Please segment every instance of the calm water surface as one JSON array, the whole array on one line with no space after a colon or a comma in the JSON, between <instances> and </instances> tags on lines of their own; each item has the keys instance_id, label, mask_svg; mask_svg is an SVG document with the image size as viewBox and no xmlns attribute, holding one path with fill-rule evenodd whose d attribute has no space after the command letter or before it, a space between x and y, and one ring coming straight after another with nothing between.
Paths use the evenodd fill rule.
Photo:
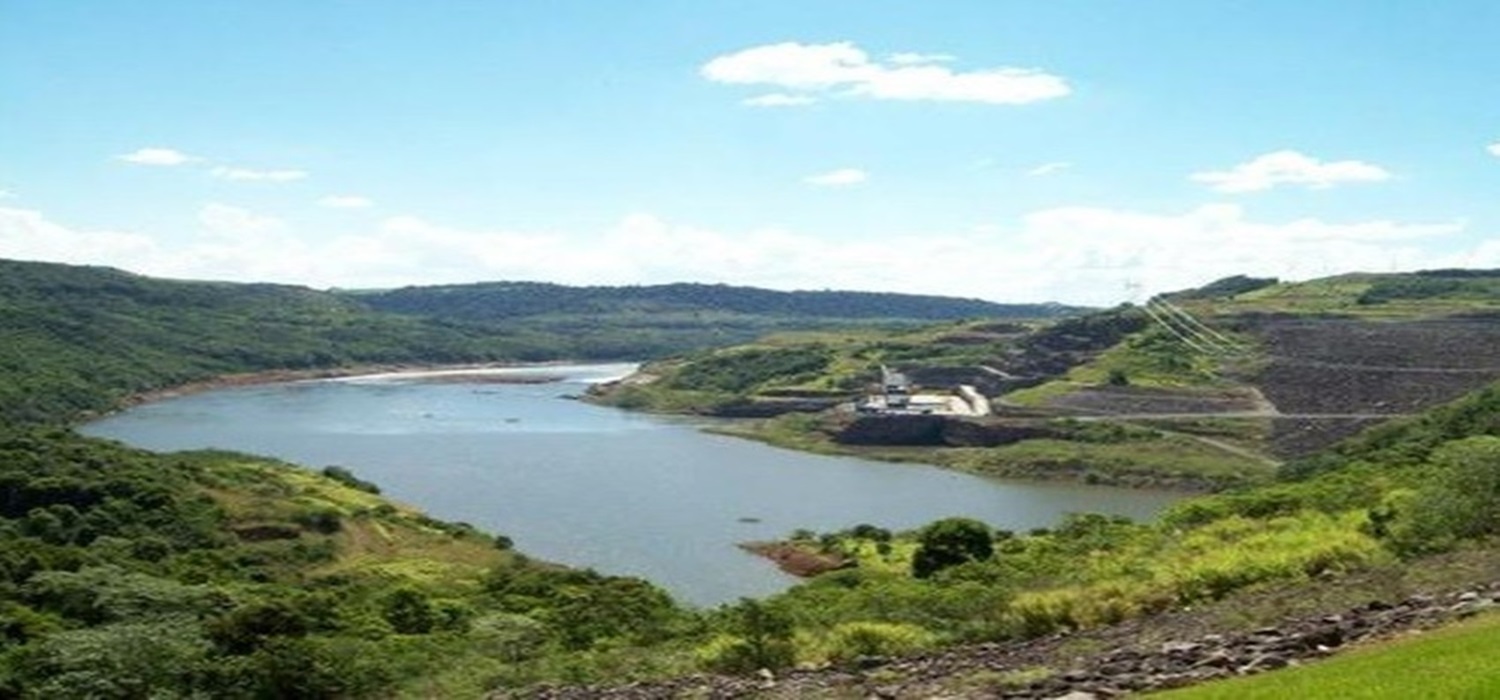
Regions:
<instances>
[{"instance_id":1,"label":"calm water surface","mask_svg":"<svg viewBox=\"0 0 1500 700\"><path fill-rule=\"evenodd\" d=\"M708 605L776 592L795 582L766 562L734 547L737 542L782 537L798 527L829 531L867 522L893 529L910 528L943 516L966 515L1014 530L1051 525L1065 512L1092 511L1148 518L1180 495L1099 487L994 480L923 466L804 454L698 431L702 422L629 413L561 398L584 391L589 383L629 373L631 364L507 370L511 372L561 376L564 381L542 384L485 383L442 375L389 375L225 389L146 404L85 426L83 432L155 450L222 448L270 455L313 467L339 464L380 485L387 496L418 506L439 519L463 521L513 537L519 549L545 559L653 580L686 602Z\"/></svg>"}]
</instances>

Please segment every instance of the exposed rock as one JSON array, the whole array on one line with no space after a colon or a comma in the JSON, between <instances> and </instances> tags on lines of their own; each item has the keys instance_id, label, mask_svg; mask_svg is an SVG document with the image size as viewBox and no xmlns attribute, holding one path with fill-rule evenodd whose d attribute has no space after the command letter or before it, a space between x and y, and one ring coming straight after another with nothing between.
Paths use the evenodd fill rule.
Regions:
<instances>
[{"instance_id":1,"label":"exposed rock","mask_svg":"<svg viewBox=\"0 0 1500 700\"><path fill-rule=\"evenodd\" d=\"M1219 678L1264 672L1327 656L1352 642L1388 637L1408 629L1433 627L1500 598L1500 581L1478 589L1437 596L1413 596L1396 604L1375 601L1334 615L1320 614L1246 632L1205 634L1200 637L1144 646L1117 646L1097 653L1076 655L1066 651L1066 634L1019 642L979 644L895 659L869 657L847 668L792 669L779 676L744 678L702 675L617 686L542 687L498 694L496 698L653 700L659 698L740 698L866 697L879 698L988 698L1098 700L1151 690L1180 687ZM1065 670L1020 685L989 684L967 685L956 691L953 680L979 673L1017 672L1059 665Z\"/></svg>"}]
</instances>

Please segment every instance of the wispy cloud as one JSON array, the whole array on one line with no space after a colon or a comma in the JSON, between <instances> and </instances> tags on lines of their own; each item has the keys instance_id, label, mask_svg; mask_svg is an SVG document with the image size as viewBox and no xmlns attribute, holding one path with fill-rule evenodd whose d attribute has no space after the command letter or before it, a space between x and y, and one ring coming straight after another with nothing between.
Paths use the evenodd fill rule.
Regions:
<instances>
[{"instance_id":1,"label":"wispy cloud","mask_svg":"<svg viewBox=\"0 0 1500 700\"><path fill-rule=\"evenodd\" d=\"M1026 174L1031 177L1041 177L1055 174L1072 167L1070 162L1051 162L1042 164L1028 170Z\"/></svg>"},{"instance_id":2,"label":"wispy cloud","mask_svg":"<svg viewBox=\"0 0 1500 700\"><path fill-rule=\"evenodd\" d=\"M1500 157L1500 142L1495 142L1497 143L1492 144L1487 147L1487 151L1491 154L1495 156Z\"/></svg>"},{"instance_id":3,"label":"wispy cloud","mask_svg":"<svg viewBox=\"0 0 1500 700\"><path fill-rule=\"evenodd\" d=\"M810 185L828 187L835 187L850 186L860 184L868 180L868 175L865 171L855 168L842 168L805 177L803 181Z\"/></svg>"},{"instance_id":4,"label":"wispy cloud","mask_svg":"<svg viewBox=\"0 0 1500 700\"><path fill-rule=\"evenodd\" d=\"M885 62L873 60L852 42L813 44L788 42L758 46L713 58L699 72L710 81L729 84L766 85L797 95L827 95L852 98L970 102L993 104L1023 104L1065 96L1072 91L1063 78L1036 69L1004 67L959 72L935 62L952 59L946 55L907 53L894 55Z\"/></svg>"},{"instance_id":5,"label":"wispy cloud","mask_svg":"<svg viewBox=\"0 0 1500 700\"><path fill-rule=\"evenodd\" d=\"M373 206L373 201L367 197L356 195L331 195L322 198L317 202L320 206L328 208L343 209L351 209L368 208Z\"/></svg>"},{"instance_id":6,"label":"wispy cloud","mask_svg":"<svg viewBox=\"0 0 1500 700\"><path fill-rule=\"evenodd\" d=\"M784 93L772 93L744 99L741 104L754 107L788 107L809 105L818 101L814 98L804 95L795 95Z\"/></svg>"},{"instance_id":7,"label":"wispy cloud","mask_svg":"<svg viewBox=\"0 0 1500 700\"><path fill-rule=\"evenodd\" d=\"M123 154L115 157L119 160L139 165L158 166L177 166L200 161L201 159L171 148L155 147L146 147L127 154Z\"/></svg>"},{"instance_id":8,"label":"wispy cloud","mask_svg":"<svg viewBox=\"0 0 1500 700\"><path fill-rule=\"evenodd\" d=\"M1190 180L1208 185L1214 191L1226 193L1238 193L1267 190L1280 185L1297 185L1312 189L1325 189L1338 184L1385 181L1392 177L1391 173L1376 165L1356 160L1322 161L1293 150L1282 150L1263 155L1224 171L1211 171L1192 174Z\"/></svg>"},{"instance_id":9,"label":"wispy cloud","mask_svg":"<svg viewBox=\"0 0 1500 700\"><path fill-rule=\"evenodd\" d=\"M306 171L294 169L284 169L262 170L223 166L212 168L210 174L216 178L234 181L272 182L287 182L305 179L309 175Z\"/></svg>"}]
</instances>

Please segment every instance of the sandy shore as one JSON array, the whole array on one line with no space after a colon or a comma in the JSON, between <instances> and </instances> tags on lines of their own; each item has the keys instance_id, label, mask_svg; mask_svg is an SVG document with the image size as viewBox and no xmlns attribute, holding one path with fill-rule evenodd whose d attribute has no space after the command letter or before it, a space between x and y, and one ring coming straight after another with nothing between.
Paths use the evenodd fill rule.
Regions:
<instances>
[{"instance_id":1,"label":"sandy shore","mask_svg":"<svg viewBox=\"0 0 1500 700\"><path fill-rule=\"evenodd\" d=\"M238 387L304 381L363 378L380 379L410 377L436 382L529 383L550 383L565 380L564 374L549 375L539 372L551 368L562 368L614 363L592 363L573 361L559 361L542 363L510 363L413 365L401 364L366 365L298 370L272 370L224 375L213 378L131 395L120 402L119 410L146 403L213 390Z\"/></svg>"}]
</instances>

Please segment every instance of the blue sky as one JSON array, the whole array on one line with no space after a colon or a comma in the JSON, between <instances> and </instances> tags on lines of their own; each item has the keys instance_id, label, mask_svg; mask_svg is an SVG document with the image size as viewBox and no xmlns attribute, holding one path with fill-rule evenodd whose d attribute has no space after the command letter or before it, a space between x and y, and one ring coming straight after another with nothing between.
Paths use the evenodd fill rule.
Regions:
<instances>
[{"instance_id":1,"label":"blue sky","mask_svg":"<svg viewBox=\"0 0 1500 700\"><path fill-rule=\"evenodd\" d=\"M112 265L152 275L349 287L523 279L606 284L702 281L790 288L847 288L947 294L1001 300L1106 304L1238 273L1303 278L1348 271L1500 266L1500 41L1500 2L1075 1L979 2L413 2L290 0L229 2L0 0L0 257Z\"/></svg>"}]
</instances>

